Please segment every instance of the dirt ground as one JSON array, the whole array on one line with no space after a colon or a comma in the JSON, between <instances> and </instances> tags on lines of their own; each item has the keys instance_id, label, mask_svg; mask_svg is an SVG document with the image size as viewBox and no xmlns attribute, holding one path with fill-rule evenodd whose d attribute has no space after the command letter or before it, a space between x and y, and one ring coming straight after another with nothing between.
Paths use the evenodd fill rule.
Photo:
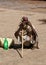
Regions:
<instances>
[{"instance_id":1,"label":"dirt ground","mask_svg":"<svg viewBox=\"0 0 46 65\"><path fill-rule=\"evenodd\" d=\"M20 56L21 52L22 54L21 48L16 48L18 49L13 48L11 49L5 50L2 48L0 48L0 65L46 65L46 9L45 5L46 5L44 1L44 4L43 4L45 8L38 8L34 9L34 8L30 10L29 11L30 7L29 6L29 3L28 3L26 4L24 5L24 4L20 3L22 4L19 4L24 6L26 5L27 6L27 5L28 4L28 6L28 7L25 7L26 8L27 8L27 9L27 10L23 10L22 7L21 8L18 4L19 8L17 10L17 6L15 10L10 4L9 6L11 7L6 7L9 5L5 6L4 4L2 5L1 3L0 6L0 37L8 37L14 39L15 43L15 45L18 44L16 39L14 35L15 31L16 31L21 20L22 16L27 16L31 22L36 28L39 38L39 49L32 49L34 50L28 49L24 49L24 56L22 59ZM42 6L42 3L38 3L41 4ZM4 5L4 7L2 6ZM29 9L28 10L28 8L29 7ZM31 4L30 5L31 7Z\"/></svg>"}]
</instances>

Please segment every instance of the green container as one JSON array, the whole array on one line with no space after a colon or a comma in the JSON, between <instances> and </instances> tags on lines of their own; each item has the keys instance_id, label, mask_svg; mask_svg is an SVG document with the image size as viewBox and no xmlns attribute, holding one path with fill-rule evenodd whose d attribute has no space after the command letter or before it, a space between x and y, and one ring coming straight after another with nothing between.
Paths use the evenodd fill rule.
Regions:
<instances>
[{"instance_id":1,"label":"green container","mask_svg":"<svg viewBox=\"0 0 46 65\"><path fill-rule=\"evenodd\" d=\"M4 43L4 49L7 50L8 50L8 42L7 38L5 38Z\"/></svg>"}]
</instances>

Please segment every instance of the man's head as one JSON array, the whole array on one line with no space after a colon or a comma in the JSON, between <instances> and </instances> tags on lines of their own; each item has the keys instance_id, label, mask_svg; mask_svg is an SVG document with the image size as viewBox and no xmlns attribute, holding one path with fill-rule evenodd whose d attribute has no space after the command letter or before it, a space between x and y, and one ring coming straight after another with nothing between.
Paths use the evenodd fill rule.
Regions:
<instances>
[{"instance_id":1,"label":"man's head","mask_svg":"<svg viewBox=\"0 0 46 65\"><path fill-rule=\"evenodd\" d=\"M28 23L28 17L23 16L22 18L22 22L27 23Z\"/></svg>"}]
</instances>

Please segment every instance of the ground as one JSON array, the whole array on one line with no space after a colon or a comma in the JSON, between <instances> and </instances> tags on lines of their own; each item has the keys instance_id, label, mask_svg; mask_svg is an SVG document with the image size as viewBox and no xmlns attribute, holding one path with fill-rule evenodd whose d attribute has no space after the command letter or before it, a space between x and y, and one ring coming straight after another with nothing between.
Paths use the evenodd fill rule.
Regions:
<instances>
[{"instance_id":1,"label":"ground","mask_svg":"<svg viewBox=\"0 0 46 65\"><path fill-rule=\"evenodd\" d=\"M32 24L35 26L39 37L39 49L32 49L34 50L28 49L24 49L24 55L22 59L20 56L21 52L22 53L21 49L17 48L19 49L14 49L14 48L6 50L5 50L2 48L0 48L0 65L46 65L46 12L45 1L44 4L42 1L42 3L37 4L37 6L39 6L39 4L40 4L40 7L35 9L33 8L32 10L29 6L29 5L32 6L30 3L28 3L24 4L20 2L20 4L18 5L18 10L17 7L17 6L13 5L16 7L15 10L12 6L12 4L10 7L10 4L8 8L7 5L8 6L6 3L6 1L4 5L4 3L2 4L0 4L0 37L8 37L14 39L15 43L15 45L18 44L18 43L14 35L15 31L16 31L21 20L22 16L27 16ZM43 3L44 6L44 8L42 7L41 9L41 7L42 4ZM33 5L33 6L36 5L36 3L34 4ZM22 7L24 8L25 9L22 9ZM20 7L21 4L22 6ZM24 6L25 6L25 8L23 7ZM7 6L5 6L6 4ZM29 9L27 8L29 7Z\"/></svg>"}]
</instances>

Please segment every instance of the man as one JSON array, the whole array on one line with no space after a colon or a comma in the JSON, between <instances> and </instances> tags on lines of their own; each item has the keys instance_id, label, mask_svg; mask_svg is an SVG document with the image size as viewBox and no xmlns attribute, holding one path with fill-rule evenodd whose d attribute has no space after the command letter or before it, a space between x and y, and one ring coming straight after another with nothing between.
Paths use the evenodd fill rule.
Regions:
<instances>
[{"instance_id":1,"label":"man","mask_svg":"<svg viewBox=\"0 0 46 65\"><path fill-rule=\"evenodd\" d=\"M28 19L28 17L24 17L26 16L22 17L21 24L20 22L19 28L16 32L15 34L16 38L17 38L19 34L21 40L21 35L20 30L21 32L23 28L24 31L24 37L26 41L30 41L30 42L33 47L36 43L36 47L38 48L38 39L37 41L38 36L36 31L35 28Z\"/></svg>"}]
</instances>

